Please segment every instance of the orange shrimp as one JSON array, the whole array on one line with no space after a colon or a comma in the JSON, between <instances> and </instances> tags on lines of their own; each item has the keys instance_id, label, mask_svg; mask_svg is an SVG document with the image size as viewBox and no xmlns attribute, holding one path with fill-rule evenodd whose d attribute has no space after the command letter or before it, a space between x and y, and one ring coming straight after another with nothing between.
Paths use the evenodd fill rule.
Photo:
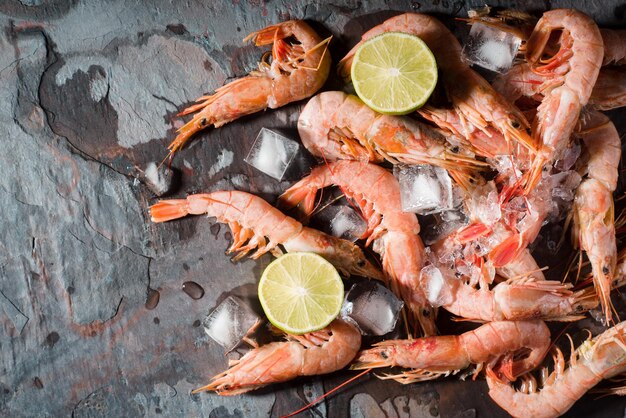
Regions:
<instances>
[{"instance_id":1,"label":"orange shrimp","mask_svg":"<svg viewBox=\"0 0 626 418\"><path fill-rule=\"evenodd\" d=\"M477 161L470 155L461 155L460 137L455 144L447 143L445 136L437 130L407 117L384 115L377 113L364 104L357 96L347 94L340 91L327 91L314 96L304 108L298 120L298 130L303 144L312 154L330 161L341 159L378 162L384 159L392 163L421 164L430 164L439 166L449 170L452 176L461 184L465 184L468 176L465 171L485 164Z\"/></svg>"},{"instance_id":2,"label":"orange shrimp","mask_svg":"<svg viewBox=\"0 0 626 418\"><path fill-rule=\"evenodd\" d=\"M511 380L537 367L543 360L550 347L550 332L544 321L534 321L514 321L492 322L458 336L438 336L409 340L390 340L375 344L373 348L360 351L350 369L362 369L398 366L413 369L394 375L386 375L383 379L393 379L405 384L433 379L455 373L477 363L477 374L485 363L488 368L495 368Z\"/></svg>"},{"instance_id":3,"label":"orange shrimp","mask_svg":"<svg viewBox=\"0 0 626 418\"><path fill-rule=\"evenodd\" d=\"M271 62L268 62L268 54L264 55L257 70L216 90L216 94L200 97L196 104L185 109L178 115L185 115L199 111L192 119L178 130L178 135L168 147L171 155L180 149L194 134L211 125L218 127L246 115L258 112L267 108L274 109L311 96L322 87L329 74L331 59L326 47L330 39L322 40L308 24L300 20L291 20L267 27L251 34L243 42L253 39L257 46L272 45Z\"/></svg>"},{"instance_id":4,"label":"orange shrimp","mask_svg":"<svg viewBox=\"0 0 626 418\"><path fill-rule=\"evenodd\" d=\"M441 307L453 314L465 319L481 321L493 321L539 319L568 322L582 319L582 312L597 306L597 300L592 292L586 290L572 291L572 285L561 283L557 281L541 280L528 276L512 279L498 284L492 289L477 289L456 276L452 269L430 265L423 268L420 274L420 284L431 304L436 307Z\"/></svg>"},{"instance_id":5,"label":"orange shrimp","mask_svg":"<svg viewBox=\"0 0 626 418\"><path fill-rule=\"evenodd\" d=\"M283 252L278 248L279 244L288 252L304 251L317 253L329 261L345 275L351 274L383 280L382 272L368 261L360 248L352 242L331 236L311 228L305 227L299 222L287 216L257 196L239 191L219 191L211 193L190 195L185 199L162 200L151 207L150 211L153 222L163 222L183 217L189 214L197 215L206 214L211 217L216 217L219 222L228 223L233 235L233 243L227 253L236 252L235 260L242 258L251 251L257 249L250 257L255 259L268 252L278 256Z\"/></svg>"},{"instance_id":6,"label":"orange shrimp","mask_svg":"<svg viewBox=\"0 0 626 418\"><path fill-rule=\"evenodd\" d=\"M587 104L598 75L604 53L602 37L596 24L592 19L580 11L569 9L558 9L545 12L537 24L526 45L526 57L534 71L549 79L549 86L543 93L544 97L538 108L533 129L533 136L541 148L532 164L527 176L525 187L527 193L539 182L544 166L552 163L558 154L568 145L582 107ZM559 40L560 47L557 53L547 59L543 58L551 35L557 31L562 31Z\"/></svg>"},{"instance_id":7,"label":"orange shrimp","mask_svg":"<svg viewBox=\"0 0 626 418\"><path fill-rule=\"evenodd\" d=\"M443 82L448 96L460 122L455 129L457 134L466 135L466 139L473 145L474 151L485 156L491 156L501 154L503 149L502 140L506 143L507 154L511 154L511 143L520 144L534 151L536 146L526 131L530 126L521 112L502 97L484 79L471 69L462 58L461 46L453 34L440 22L432 16L414 13L406 13L389 19L365 33L360 42L339 62L339 74L348 80L354 54L360 45L365 41L383 33L393 31L413 34L421 38L433 52L440 70L440 78ZM487 142L481 137L476 139L471 133L477 130L482 132L492 140ZM429 119L429 108L425 108L420 114Z\"/></svg>"},{"instance_id":8,"label":"orange shrimp","mask_svg":"<svg viewBox=\"0 0 626 418\"><path fill-rule=\"evenodd\" d=\"M415 214L402 212L401 205L399 184L393 175L383 168L369 163L346 160L342 160L313 169L310 175L301 180L286 191L279 199L283 207L290 208L298 205L306 217L314 210L317 192L326 187L334 185L338 185L348 198L353 199L360 208L368 225L362 238L367 239L366 245L373 243L373 249L382 256L383 271L390 281L390 286L394 293L403 299L410 313L410 322L415 328L419 325L426 336L435 334L435 312L427 301L417 282L420 270L424 262L424 245L418 235L420 228Z\"/></svg>"},{"instance_id":9,"label":"orange shrimp","mask_svg":"<svg viewBox=\"0 0 626 418\"><path fill-rule=\"evenodd\" d=\"M569 367L565 370L565 361L562 353L558 348L554 357L555 369L549 376L546 369L542 369L542 388L538 392L536 379L529 375L523 378L522 391L517 391L507 382L500 378L497 373L487 368L487 381L489 388L489 395L499 406L515 417L525 417L548 418L560 416L570 409L575 402L579 399L589 390L601 381L626 372L626 346L624 342L626 335L626 322L621 322L598 336L585 342L574 351L573 347L569 363Z\"/></svg>"},{"instance_id":10,"label":"orange shrimp","mask_svg":"<svg viewBox=\"0 0 626 418\"><path fill-rule=\"evenodd\" d=\"M626 65L626 30L604 29L599 29L603 40L604 50L604 56L602 65Z\"/></svg>"},{"instance_id":11,"label":"orange shrimp","mask_svg":"<svg viewBox=\"0 0 626 418\"><path fill-rule=\"evenodd\" d=\"M344 367L352 361L360 348L361 340L361 335L355 326L337 318L329 326L322 330L299 336L295 335L286 335L287 341L270 343L254 349L245 354L241 359L230 362L229 369L213 377L211 383L195 390L191 393L197 393L203 391L214 391L221 395L229 396L241 394L274 383L287 381L300 376L310 376L331 373Z\"/></svg>"},{"instance_id":12,"label":"orange shrimp","mask_svg":"<svg viewBox=\"0 0 626 418\"><path fill-rule=\"evenodd\" d=\"M594 285L597 292L607 321L611 321L613 310L610 298L611 285L616 274L617 254L613 193L617 185L618 169L621 153L621 141L613 123L604 115L598 112L594 112L583 118L582 130L576 133L582 140L590 157L586 166L586 177L578 188L575 196L573 237L575 242L585 251L591 263Z\"/></svg>"}]
</instances>

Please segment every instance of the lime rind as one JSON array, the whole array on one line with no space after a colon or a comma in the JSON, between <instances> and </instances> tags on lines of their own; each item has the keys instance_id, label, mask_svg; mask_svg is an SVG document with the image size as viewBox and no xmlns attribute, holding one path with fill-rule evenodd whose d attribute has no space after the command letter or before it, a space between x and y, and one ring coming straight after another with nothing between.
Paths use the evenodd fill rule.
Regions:
<instances>
[{"instance_id":1,"label":"lime rind","mask_svg":"<svg viewBox=\"0 0 626 418\"><path fill-rule=\"evenodd\" d=\"M343 283L336 269L322 257L313 253L289 253L278 258L268 265L264 271L259 283L259 298L262 307L269 321L278 328L288 333L297 335L315 331L326 327L339 315L344 297L344 288ZM298 294L292 290L296 287L303 287L307 290L306 294ZM309 270L305 269L307 264L316 268ZM267 295L268 286L271 290L271 295Z\"/></svg>"},{"instance_id":2,"label":"lime rind","mask_svg":"<svg viewBox=\"0 0 626 418\"><path fill-rule=\"evenodd\" d=\"M368 106L379 113L394 115L409 114L424 105L434 90L438 77L435 57L425 43L417 36L399 32L387 32L365 41L356 51L351 68L351 76L355 90L360 99ZM389 44L399 43L392 53L389 49ZM406 54L409 50L418 52L412 55ZM394 75L389 75L390 69L394 69Z\"/></svg>"}]
</instances>

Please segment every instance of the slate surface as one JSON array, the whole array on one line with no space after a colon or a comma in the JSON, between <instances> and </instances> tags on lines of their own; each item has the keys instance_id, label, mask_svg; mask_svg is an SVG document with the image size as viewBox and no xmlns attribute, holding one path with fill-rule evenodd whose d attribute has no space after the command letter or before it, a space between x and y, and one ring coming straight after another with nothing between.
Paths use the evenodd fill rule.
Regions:
<instances>
[{"instance_id":1,"label":"slate surface","mask_svg":"<svg viewBox=\"0 0 626 418\"><path fill-rule=\"evenodd\" d=\"M349 371L277 385L248 395L226 398L212 394L190 395L190 391L227 366L222 350L206 337L198 322L228 291L249 296L269 257L232 264L224 254L231 238L226 228L199 217L157 226L148 221L146 208L155 198L142 181L141 171L150 161L160 161L181 120L173 115L193 100L254 68L261 54L257 48L240 43L244 35L274 22L294 18L306 18L323 34L335 35L331 50L335 58L343 56L365 30L404 9L438 14L442 16L465 16L468 8L481 6L483 1L349 1L200 1L172 2L83 1L5 0L0 3L0 143L0 208L0 416L203 416L216 417L281 416L353 375ZM506 415L488 399L485 382L449 380L406 386L367 376L302 416L329 417L486 417ZM229 188L251 191L271 200L290 183L277 183L242 162L260 127L294 128L301 103L247 117L218 130L207 130L172 163L179 176L175 195ZM604 26L625 26L626 3L619 1L491 2L496 5L539 9L580 6ZM570 416L623 416L626 401L612 396L594 402L590 396L577 404ZM193 300L180 290L186 280L195 280L207 290L203 299ZM153 311L145 308L147 289L158 289L161 298ZM623 112L612 112L622 134L626 132ZM332 78L326 88L341 87ZM467 30L457 23L457 34Z\"/></svg>"}]
</instances>

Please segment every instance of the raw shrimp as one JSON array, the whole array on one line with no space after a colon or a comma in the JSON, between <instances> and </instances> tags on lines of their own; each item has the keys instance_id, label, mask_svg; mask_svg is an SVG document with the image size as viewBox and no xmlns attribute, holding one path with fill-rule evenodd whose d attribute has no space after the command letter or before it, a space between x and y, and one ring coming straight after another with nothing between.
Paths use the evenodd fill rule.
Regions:
<instances>
[{"instance_id":1,"label":"raw shrimp","mask_svg":"<svg viewBox=\"0 0 626 418\"><path fill-rule=\"evenodd\" d=\"M311 96L323 85L329 75L331 59L326 47L330 39L322 40L308 24L300 20L291 20L267 27L251 34L244 41L253 39L258 47L272 44L271 63L268 54L264 55L257 69L246 76L217 89L215 94L198 98L199 103L185 109L178 115L184 115L200 111L192 119L178 130L178 135L168 148L171 155L180 149L194 134L211 125L218 127L246 115L258 112L267 108L274 109Z\"/></svg>"},{"instance_id":2,"label":"raw shrimp","mask_svg":"<svg viewBox=\"0 0 626 418\"><path fill-rule=\"evenodd\" d=\"M562 353L558 348L554 358L555 369L549 376L546 369L542 370L542 388L537 393L537 382L531 375L523 379L522 391L517 391L507 382L502 380L494 371L487 369L487 382L489 386L489 394L496 403L510 414L516 417L548 418L563 415L579 399L589 390L601 381L626 372L626 348L624 341L626 334L626 322L621 322L593 339L587 340L576 350L572 350L568 368L565 370L565 361Z\"/></svg>"},{"instance_id":3,"label":"raw shrimp","mask_svg":"<svg viewBox=\"0 0 626 418\"><path fill-rule=\"evenodd\" d=\"M206 214L211 217L216 217L219 222L228 223L233 235L233 243L227 253L236 252L235 260L242 258L252 250L257 249L251 256L254 260L269 251L277 256L281 254L280 245L288 252L303 251L316 253L324 257L343 273L379 279L383 279L381 272L367 260L361 249L352 242L334 237L304 226L299 222L287 216L257 196L239 191L219 191L211 193L190 195L185 199L162 200L149 208L153 222L163 222L183 217L189 214L197 215Z\"/></svg>"},{"instance_id":4,"label":"raw shrimp","mask_svg":"<svg viewBox=\"0 0 626 418\"><path fill-rule=\"evenodd\" d=\"M466 175L456 170L467 169L484 164L475 160L472 156L461 155L459 146L447 143L445 137L437 130L406 117L379 114L368 107L356 96L337 91L319 93L311 99L304 108L298 120L298 131L303 144L311 153L328 161L343 159L378 162L384 159L393 163L422 164L430 164L439 166L451 171L453 176L459 183L464 184Z\"/></svg>"},{"instance_id":5,"label":"raw shrimp","mask_svg":"<svg viewBox=\"0 0 626 418\"><path fill-rule=\"evenodd\" d=\"M525 249L514 261L510 262L506 265L497 269L497 274L506 279L513 279L523 277L531 277L537 281L541 281L545 280L544 274L529 250Z\"/></svg>"},{"instance_id":6,"label":"raw shrimp","mask_svg":"<svg viewBox=\"0 0 626 418\"><path fill-rule=\"evenodd\" d=\"M536 319L559 321L574 321L582 318L581 313L598 305L593 292L588 290L572 291L572 285L561 283L557 281L539 280L529 276L512 279L498 284L492 289L477 289L456 276L454 271L443 266L437 267L431 265L423 268L420 274L420 284L432 306L441 307L462 318L481 321L494 321Z\"/></svg>"},{"instance_id":7,"label":"raw shrimp","mask_svg":"<svg viewBox=\"0 0 626 418\"><path fill-rule=\"evenodd\" d=\"M526 131L530 126L523 114L500 95L480 76L472 70L462 58L461 46L453 34L436 18L426 15L414 13L406 13L389 19L365 33L359 43L339 62L339 74L345 78L349 78L353 56L360 45L365 41L383 33L393 31L413 34L421 38L433 52L440 70L440 76L460 122L455 130L462 135L472 144L475 151L485 156L492 156L502 153L504 140L508 154L512 153L511 146L513 142L534 150L536 146ZM482 138L475 139L471 132L481 130L487 137L492 138L491 144ZM420 113L428 119L428 111Z\"/></svg>"},{"instance_id":8,"label":"raw shrimp","mask_svg":"<svg viewBox=\"0 0 626 418\"><path fill-rule=\"evenodd\" d=\"M604 50L604 56L602 65L626 65L626 30L600 29L600 32L603 40Z\"/></svg>"},{"instance_id":9,"label":"raw shrimp","mask_svg":"<svg viewBox=\"0 0 626 418\"><path fill-rule=\"evenodd\" d=\"M583 127L577 134L583 141L590 156L586 166L586 177L578 188L575 196L573 237L575 242L585 251L591 263L594 285L597 292L607 321L611 320L613 311L610 298L611 285L616 271L617 255L613 194L617 184L619 163L621 152L621 142L618 133L610 119L597 111L583 117Z\"/></svg>"},{"instance_id":10,"label":"raw shrimp","mask_svg":"<svg viewBox=\"0 0 626 418\"><path fill-rule=\"evenodd\" d=\"M544 97L538 109L533 130L533 136L541 148L532 163L525 186L527 192L539 182L544 166L553 162L554 158L568 145L582 107L587 104L599 72L604 52L602 39L599 29L592 19L580 11L569 9L559 9L545 12L537 24L527 43L526 57L534 71L550 79L549 86L543 93ZM561 31L559 42L560 46L558 52L548 59L543 59L551 35L557 31Z\"/></svg>"},{"instance_id":11,"label":"raw shrimp","mask_svg":"<svg viewBox=\"0 0 626 418\"><path fill-rule=\"evenodd\" d=\"M511 380L533 369L541 363L550 347L550 332L544 322L536 320L534 321L514 321L492 322L458 336L438 336L409 340L395 340L385 341L375 344L373 348L361 351L357 356L351 369L361 369L398 366L413 369L396 375L386 375L384 379L393 379L405 384L433 379L455 373L477 363L477 374L486 363L489 368L495 367Z\"/></svg>"},{"instance_id":12,"label":"raw shrimp","mask_svg":"<svg viewBox=\"0 0 626 418\"><path fill-rule=\"evenodd\" d=\"M361 340L361 335L356 327L340 319L336 319L329 326L322 330L299 336L293 335L287 335L287 341L270 343L250 351L238 360L231 361L228 370L213 377L211 383L192 392L215 391L219 394L228 396L236 395L260 388L272 383L283 382L302 376L310 376L331 373L344 367L352 361L360 348Z\"/></svg>"},{"instance_id":13,"label":"raw shrimp","mask_svg":"<svg viewBox=\"0 0 626 418\"><path fill-rule=\"evenodd\" d=\"M507 73L498 76L493 83L493 87L511 102L515 102L522 97L530 97L539 102L543 99L542 92L549 88L552 78L547 78L533 71L528 63L515 64ZM588 107L599 110L609 110L626 106L626 70L603 66L600 70L588 103Z\"/></svg>"},{"instance_id":14,"label":"raw shrimp","mask_svg":"<svg viewBox=\"0 0 626 418\"><path fill-rule=\"evenodd\" d=\"M306 217L314 211L317 192L326 187L334 185L338 185L348 198L353 199L360 208L367 223L367 229L361 238L367 239L366 245L373 243L373 249L382 256L383 271L390 281L390 288L404 300L410 313L410 321L413 326L421 326L424 335L435 335L435 312L427 301L418 284L419 272L424 262L424 246L418 235L420 228L416 216L411 213L402 212L400 198L400 187L394 176L383 168L369 163L346 160L342 160L312 169L311 174L294 185L280 197L281 204L289 209L298 205Z\"/></svg>"}]
</instances>

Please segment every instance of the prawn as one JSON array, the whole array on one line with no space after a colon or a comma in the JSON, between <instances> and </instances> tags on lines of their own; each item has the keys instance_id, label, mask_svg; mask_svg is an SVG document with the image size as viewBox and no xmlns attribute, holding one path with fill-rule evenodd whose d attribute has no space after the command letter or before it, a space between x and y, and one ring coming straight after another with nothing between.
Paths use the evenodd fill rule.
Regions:
<instances>
[{"instance_id":1,"label":"prawn","mask_svg":"<svg viewBox=\"0 0 626 418\"><path fill-rule=\"evenodd\" d=\"M557 348L554 356L555 370L549 375L547 369L541 371L542 388L538 392L536 379L530 375L523 377L522 391L517 391L507 382L500 378L497 373L487 367L487 381L489 388L489 395L499 406L515 417L527 417L546 418L560 416L570 409L575 402L602 380L611 378L622 373L626 372L626 346L623 341L626 336L626 322L621 322L592 339L587 340L576 349L572 349L568 369L565 368L565 360L562 352Z\"/></svg>"},{"instance_id":2,"label":"prawn","mask_svg":"<svg viewBox=\"0 0 626 418\"><path fill-rule=\"evenodd\" d=\"M433 53L440 69L440 76L459 122L454 130L459 134L468 136L466 138L482 156L492 156L501 153L503 149L502 140L507 144L507 154L510 154L510 144L514 142L534 151L536 146L527 132L530 126L523 114L500 95L479 75L469 68L468 64L463 61L461 47L454 35L440 22L435 18L427 15L415 13L407 13L391 18L362 35L361 41L340 61L338 70L340 75L348 80L354 55L359 46L368 39L386 32L394 31L412 34L421 38ZM470 134L477 129L492 140L487 142L482 136L475 140L475 136ZM429 108L426 108L421 114L429 120Z\"/></svg>"},{"instance_id":3,"label":"prawn","mask_svg":"<svg viewBox=\"0 0 626 418\"><path fill-rule=\"evenodd\" d=\"M287 381L300 376L308 376L326 374L343 368L351 362L360 348L361 340L361 335L355 326L340 319L337 319L324 329L303 335L286 335L287 341L283 342L273 342L251 350L238 360L230 361L229 369L213 377L211 383L195 390L191 393L197 393L203 391L214 391L221 395L229 396L241 394L274 383Z\"/></svg>"},{"instance_id":4,"label":"prawn","mask_svg":"<svg viewBox=\"0 0 626 418\"><path fill-rule=\"evenodd\" d=\"M476 329L460 335L438 336L409 340L391 340L378 343L372 348L360 351L350 369L364 369L397 366L412 369L395 375L386 375L382 379L393 379L405 384L433 379L455 373L477 363L476 375L486 363L488 368L495 368L499 370L511 380L537 367L543 360L550 347L550 331L542 320L533 321L498 321L485 324Z\"/></svg>"},{"instance_id":5,"label":"prawn","mask_svg":"<svg viewBox=\"0 0 626 418\"><path fill-rule=\"evenodd\" d=\"M304 178L287 190L279 199L280 204L287 209L300 205L300 209L306 217L314 211L317 192L326 187L336 185L340 187L344 194L358 205L367 223L366 230L361 238L366 239L366 245L373 244L373 249L382 256L383 271L389 280L392 291L405 301L409 311L411 325L419 325L426 336L435 334L435 312L426 299L417 282L420 270L424 262L424 245L418 234L420 227L415 214L402 212L401 205L399 184L393 175L382 167L365 162L341 160L330 164L313 169L310 175Z\"/></svg>"},{"instance_id":6,"label":"prawn","mask_svg":"<svg viewBox=\"0 0 626 418\"><path fill-rule=\"evenodd\" d=\"M610 119L597 111L583 118L583 127L577 134L582 140L590 156L586 168L586 177L577 189L574 201L574 221L573 236L575 240L586 253L591 263L594 286L598 294L607 321L611 320L613 310L610 299L611 285L616 272L617 256L613 194L617 186L618 168L621 152L621 142L618 133Z\"/></svg>"},{"instance_id":7,"label":"prawn","mask_svg":"<svg viewBox=\"0 0 626 418\"><path fill-rule=\"evenodd\" d=\"M550 79L549 86L543 93L544 97L538 108L533 129L533 136L541 148L534 159L528 172L525 187L527 193L539 182L544 166L552 163L556 157L568 144L583 106L588 102L599 72L604 53L602 37L596 24L590 17L579 11L571 9L559 9L545 12L537 24L526 44L526 58L535 72ZM561 31L558 52L549 58L543 59L551 34L556 31Z\"/></svg>"},{"instance_id":8,"label":"prawn","mask_svg":"<svg viewBox=\"0 0 626 418\"><path fill-rule=\"evenodd\" d=\"M430 164L442 167L450 171L452 176L461 184L465 183L466 174L456 170L463 169L468 170L473 167L485 165L471 157L460 154L460 147L446 142L444 135L437 130L419 122L405 117L379 114L368 107L356 96L337 91L329 91L318 94L308 101L298 120L298 131L303 144L312 154L330 161L341 159L378 162L384 159L394 164L400 163L411 164Z\"/></svg>"},{"instance_id":9,"label":"prawn","mask_svg":"<svg viewBox=\"0 0 626 418\"><path fill-rule=\"evenodd\" d=\"M538 319L567 322L582 319L583 312L598 305L595 295L587 290L572 291L572 284L555 281L536 279L530 275L512 279L499 283L492 288L477 289L455 275L454 270L440 266L428 265L421 270L419 280L429 302L435 307L441 307L453 314L465 319L480 321L493 321Z\"/></svg>"},{"instance_id":10,"label":"prawn","mask_svg":"<svg viewBox=\"0 0 626 418\"><path fill-rule=\"evenodd\" d=\"M245 192L237 191L218 191L213 193L189 195L186 199L163 200L150 207L152 222L163 222L183 217L189 214L198 215L205 214L229 225L233 235L233 243L227 253L236 253L234 260L241 259L251 251L257 249L250 257L256 259L269 251L276 256L282 255L279 244L288 252L304 251L317 253L329 261L344 274L353 274L383 280L382 274L372 263L368 261L360 248L352 242L331 236L311 228L305 227L298 221L285 215L259 197Z\"/></svg>"},{"instance_id":11,"label":"prawn","mask_svg":"<svg viewBox=\"0 0 626 418\"><path fill-rule=\"evenodd\" d=\"M329 74L331 61L327 48L330 38L322 40L308 24L300 20L291 20L264 28L249 35L243 41L254 40L256 46L272 45L272 52L264 55L258 66L258 70L253 71L247 76L236 80L216 90L215 94L200 97L195 104L180 112L179 116L197 112L192 119L180 128L177 136L168 147L171 156L178 151L194 134L211 125L217 128L240 117L261 111L267 108L274 109L311 96L322 87Z\"/></svg>"},{"instance_id":12,"label":"prawn","mask_svg":"<svg viewBox=\"0 0 626 418\"><path fill-rule=\"evenodd\" d=\"M599 29L603 40L604 50L604 55L602 64L603 66L610 65L626 65L626 30L604 29Z\"/></svg>"}]
</instances>

